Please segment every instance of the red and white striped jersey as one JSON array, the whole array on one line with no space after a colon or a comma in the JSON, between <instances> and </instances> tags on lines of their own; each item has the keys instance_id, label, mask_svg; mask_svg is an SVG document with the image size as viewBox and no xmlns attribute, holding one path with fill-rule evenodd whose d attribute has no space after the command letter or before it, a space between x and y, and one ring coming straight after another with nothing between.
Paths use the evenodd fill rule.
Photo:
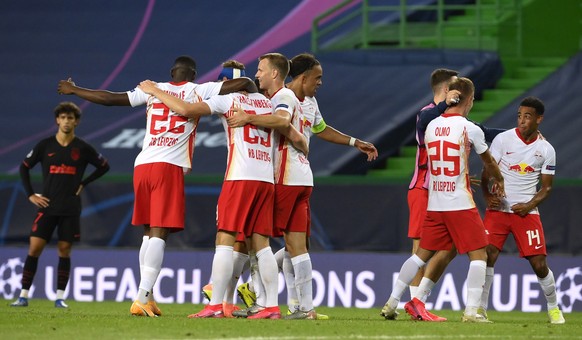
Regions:
<instances>
[{"instance_id":1,"label":"red and white striped jersey","mask_svg":"<svg viewBox=\"0 0 582 340\"><path fill-rule=\"evenodd\" d=\"M486 143L483 131L477 126L461 115L452 113L446 113L436 118L428 124L425 135L425 143L428 155L428 160L430 175L428 206L427 211L454 211L470 209L476 207L471 193L468 163L471 146L479 155L487 151L488 147Z\"/></svg>"},{"instance_id":2,"label":"red and white striped jersey","mask_svg":"<svg viewBox=\"0 0 582 340\"><path fill-rule=\"evenodd\" d=\"M275 173L275 183L284 185L295 186L313 186L313 177L309 162L306 156L292 145L283 135L277 134L275 138L275 147L274 151L275 155L274 169ZM280 110L288 112L291 117L291 124L301 133L305 134L303 123L304 118L300 102L295 95L293 91L287 88L280 88L271 98L274 112Z\"/></svg>"},{"instance_id":3,"label":"red and white striped jersey","mask_svg":"<svg viewBox=\"0 0 582 340\"><path fill-rule=\"evenodd\" d=\"M185 172L189 171L192 166L192 159L194 148L194 142L198 119L189 119L172 111L156 97L145 93L139 88L126 92L132 107L147 104L146 114L147 120L146 130L141 151L136 158L134 165L162 162L172 164L183 167ZM219 93L222 84L212 82L199 85L191 82L165 82L156 84L162 90L185 101L194 103Z\"/></svg>"},{"instance_id":4,"label":"red and white striped jersey","mask_svg":"<svg viewBox=\"0 0 582 340\"><path fill-rule=\"evenodd\" d=\"M240 93L233 93L228 95L214 96L205 101L209 106L213 114L219 114L227 137L228 156L224 181L247 180L253 180L273 183L273 129L258 127L251 124L236 128L229 127L225 119L230 113L233 106L241 106L247 114L262 115L269 115L273 113L271 101L263 95L256 93L251 93L247 95Z\"/></svg>"}]
</instances>

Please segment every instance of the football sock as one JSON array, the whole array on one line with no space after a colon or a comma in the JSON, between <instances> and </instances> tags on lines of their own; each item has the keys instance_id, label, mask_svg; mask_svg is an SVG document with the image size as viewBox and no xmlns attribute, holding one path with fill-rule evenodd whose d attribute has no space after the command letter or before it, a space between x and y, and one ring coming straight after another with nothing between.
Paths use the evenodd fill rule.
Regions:
<instances>
[{"instance_id":1,"label":"football sock","mask_svg":"<svg viewBox=\"0 0 582 340\"><path fill-rule=\"evenodd\" d=\"M414 286L410 285L409 287L410 297L411 299L416 296L419 286Z\"/></svg>"},{"instance_id":2,"label":"football sock","mask_svg":"<svg viewBox=\"0 0 582 340\"><path fill-rule=\"evenodd\" d=\"M257 260L262 282L266 293L266 298L265 307L273 307L278 305L278 275L277 264L274 255L271 250L271 247L265 247L257 252Z\"/></svg>"},{"instance_id":3,"label":"football sock","mask_svg":"<svg viewBox=\"0 0 582 340\"><path fill-rule=\"evenodd\" d=\"M300 303L300 310L306 312L313 309L312 280L312 265L309 254L305 253L294 257L291 260L295 274L295 284Z\"/></svg>"},{"instance_id":4,"label":"football sock","mask_svg":"<svg viewBox=\"0 0 582 340\"><path fill-rule=\"evenodd\" d=\"M63 292L66 288L69 278L70 275L71 261L69 257L65 258L63 257L59 257L58 267L57 280L57 290L62 290Z\"/></svg>"},{"instance_id":5,"label":"football sock","mask_svg":"<svg viewBox=\"0 0 582 340\"><path fill-rule=\"evenodd\" d=\"M20 297L28 299L29 295L29 290L27 289L22 289L19 296Z\"/></svg>"},{"instance_id":6,"label":"football sock","mask_svg":"<svg viewBox=\"0 0 582 340\"><path fill-rule=\"evenodd\" d=\"M22 285L22 289L28 291L30 288L37 270L38 262L38 257L35 257L28 255L26 259L24 264L21 282Z\"/></svg>"},{"instance_id":7,"label":"football sock","mask_svg":"<svg viewBox=\"0 0 582 340\"><path fill-rule=\"evenodd\" d=\"M298 297L296 285L296 279L294 267L292 260L288 252L285 252L282 266L283 268L283 272L287 289L287 300L289 311L293 312L300 307L300 303Z\"/></svg>"},{"instance_id":8,"label":"football sock","mask_svg":"<svg viewBox=\"0 0 582 340\"><path fill-rule=\"evenodd\" d=\"M265 306L266 302L266 295L265 288L262 282L261 274L259 271L257 259L256 254L252 254L249 259L250 263L251 277L251 281L253 288L254 293L255 291L256 297L256 304L260 306Z\"/></svg>"},{"instance_id":9,"label":"football sock","mask_svg":"<svg viewBox=\"0 0 582 340\"><path fill-rule=\"evenodd\" d=\"M228 283L224 298L224 301L235 304L235 297L234 293L236 289L237 284L244 267L245 263L248 263L249 256L246 254L234 251L233 252L233 273L230 282Z\"/></svg>"},{"instance_id":10,"label":"football sock","mask_svg":"<svg viewBox=\"0 0 582 340\"><path fill-rule=\"evenodd\" d=\"M286 253L285 248L281 248L274 254L277 264L279 272L281 272L283 269L283 262L287 252Z\"/></svg>"},{"instance_id":11,"label":"football sock","mask_svg":"<svg viewBox=\"0 0 582 340\"><path fill-rule=\"evenodd\" d=\"M215 249L215 253L213 258L211 279L213 286L213 293L209 304L212 305L222 304L228 284L233 276L233 246L217 245Z\"/></svg>"},{"instance_id":12,"label":"football sock","mask_svg":"<svg viewBox=\"0 0 582 340\"><path fill-rule=\"evenodd\" d=\"M482 294L485 281L486 269L486 261L478 260L472 260L470 264L467 277L467 299L465 311L465 315L476 315Z\"/></svg>"},{"instance_id":13,"label":"football sock","mask_svg":"<svg viewBox=\"0 0 582 340\"><path fill-rule=\"evenodd\" d=\"M139 252L139 257L140 273L140 277L143 275L142 270L143 272L144 260L145 256L148 246L150 237L148 236L143 236L142 241Z\"/></svg>"},{"instance_id":14,"label":"football sock","mask_svg":"<svg viewBox=\"0 0 582 340\"><path fill-rule=\"evenodd\" d=\"M423 267L426 263L423 261L415 254L405 261L402 266L397 279L395 283L392 291L391 296L398 304L405 290L409 285L412 281L418 270Z\"/></svg>"},{"instance_id":15,"label":"football sock","mask_svg":"<svg viewBox=\"0 0 582 340\"><path fill-rule=\"evenodd\" d=\"M554 275L550 268L548 274L545 278L539 278L538 276L538 281L543 291L547 301L547 305L548 311L558 306L556 289Z\"/></svg>"},{"instance_id":16,"label":"football sock","mask_svg":"<svg viewBox=\"0 0 582 340\"><path fill-rule=\"evenodd\" d=\"M144 255L144 260L142 272L142 276L140 280L138 295L138 298L141 303L146 304L148 300L148 297L156 281L160 271L164 256L164 252L166 243L163 239L155 237L151 237L148 243L149 243Z\"/></svg>"},{"instance_id":17,"label":"football sock","mask_svg":"<svg viewBox=\"0 0 582 340\"><path fill-rule=\"evenodd\" d=\"M490 293L490 290L493 282L494 276L494 267L486 267L485 283L483 289L483 290L480 301L480 305L484 310L488 310L488 305Z\"/></svg>"},{"instance_id":18,"label":"football sock","mask_svg":"<svg viewBox=\"0 0 582 340\"><path fill-rule=\"evenodd\" d=\"M432 280L426 277L423 277L419 285L415 295L412 297L415 297L424 303L426 303L426 301L432 290L435 284Z\"/></svg>"},{"instance_id":19,"label":"football sock","mask_svg":"<svg viewBox=\"0 0 582 340\"><path fill-rule=\"evenodd\" d=\"M56 293L56 300L63 299L64 299L64 292L66 291L59 289L58 289Z\"/></svg>"}]
</instances>

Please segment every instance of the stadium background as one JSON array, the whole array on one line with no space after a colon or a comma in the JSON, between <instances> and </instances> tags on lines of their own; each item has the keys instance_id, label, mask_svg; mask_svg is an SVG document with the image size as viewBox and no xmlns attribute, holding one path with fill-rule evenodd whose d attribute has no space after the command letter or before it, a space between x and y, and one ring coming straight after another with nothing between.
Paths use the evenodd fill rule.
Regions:
<instances>
[{"instance_id":1,"label":"stadium background","mask_svg":"<svg viewBox=\"0 0 582 340\"><path fill-rule=\"evenodd\" d=\"M81 86L122 91L132 89L141 79L166 80L174 57L184 54L192 55L198 63L198 82L215 80L222 61L235 58L247 64L247 75L254 75L258 55L275 50L290 56L315 49L324 69L324 84L316 95L327 123L340 130L376 144L381 157L370 165L356 150L312 140L310 159L317 178L312 201L314 268L324 273L324 289L328 292L334 273L341 273L341 285L347 292L349 264L359 273L372 271L376 298L370 305L382 305L391 282L390 273L398 270L404 253L408 253L406 191L412 168L410 153L415 112L432 98L427 77L436 66L454 68L475 81L477 92L474 118L492 127L512 128L515 124L515 111L521 97L536 94L546 102L546 116L541 130L557 150L558 168L554 192L541 209L550 255L550 265L575 287L567 297L574 310L582 310L581 231L582 158L578 154L578 131L582 126L578 108L582 107L581 1L561 1L558 7L541 0L521 1L447 1L407 0L407 6L445 4L453 7L444 12L449 22L471 20L471 11L505 5L503 18L479 25L485 33L493 21L499 27L494 33L476 35L472 26L432 43L390 36L359 38L368 23L379 32L393 32L398 22L394 12L371 12L367 20L359 19L364 6L399 5L399 0L371 1L305 0L274 2L262 0L241 4L234 0L205 2L144 0L128 2L24 1L2 1L0 8L5 18L0 24L2 45L0 69L4 82L0 82L4 112L0 126L0 276L1 291L6 299L18 273L18 259L25 257L28 231L34 211L25 196L16 172L21 161L37 140L55 132L52 108L61 100L73 100L85 111L77 134L92 143L110 160L112 171L84 191L83 239L73 260L76 267L92 267L95 273L110 264L91 260L108 258L99 254L117 254L132 260L115 268L121 272L131 267L135 251L141 239L141 228L130 227L132 200L131 174L134 159L140 148L144 108L104 107L56 94L57 81L71 77ZM226 154L221 128L214 119L204 119L198 130L193 172L187 176L187 231L171 239L165 265L175 271L185 266L199 269L203 281L209 274L209 249L213 248L215 210ZM530 270L525 260L514 263L515 247L510 243L505 251L507 260L499 264L500 282L509 281L512 274L520 275L517 294L528 294L521 283ZM321 22L319 29L331 28L343 19L346 23L312 44L312 20L334 6L346 4ZM410 7L407 13L410 29L435 22L434 14ZM52 269L50 260L39 268L39 297L51 295L43 279ZM458 258L450 269L461 281L467 264ZM98 279L89 288L72 275L71 286L97 291ZM185 252L193 259L186 264L167 260ZM376 265L362 270L357 265L363 258ZM479 173L478 163L473 162L473 173ZM482 211L483 205L478 192L476 198ZM330 295L346 296L342 290ZM123 280L120 274L111 280Z\"/></svg>"}]
</instances>

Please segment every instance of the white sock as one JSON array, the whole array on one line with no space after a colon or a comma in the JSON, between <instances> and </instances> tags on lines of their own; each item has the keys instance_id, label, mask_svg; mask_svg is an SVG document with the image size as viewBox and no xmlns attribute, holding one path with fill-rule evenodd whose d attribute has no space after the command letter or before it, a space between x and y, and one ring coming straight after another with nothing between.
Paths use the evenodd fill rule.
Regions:
<instances>
[{"instance_id":1,"label":"white sock","mask_svg":"<svg viewBox=\"0 0 582 340\"><path fill-rule=\"evenodd\" d=\"M211 279L213 286L213 293L211 297L210 305L222 304L223 298L224 298L228 283L229 283L233 274L233 246L217 245L215 249L215 253L213 258Z\"/></svg>"},{"instance_id":2,"label":"white sock","mask_svg":"<svg viewBox=\"0 0 582 340\"><path fill-rule=\"evenodd\" d=\"M410 296L411 300L416 296L419 286L414 286L410 285L409 288Z\"/></svg>"},{"instance_id":3,"label":"white sock","mask_svg":"<svg viewBox=\"0 0 582 340\"><path fill-rule=\"evenodd\" d=\"M244 265L248 262L249 255L234 251L233 251L233 273L227 287L223 301L233 304L235 303L235 298L234 293L236 289L236 285L238 281L243 270Z\"/></svg>"},{"instance_id":4,"label":"white sock","mask_svg":"<svg viewBox=\"0 0 582 340\"><path fill-rule=\"evenodd\" d=\"M435 284L432 280L426 277L423 277L420 283L414 296L412 296L418 299L424 303L426 303L427 299L431 292Z\"/></svg>"},{"instance_id":5,"label":"white sock","mask_svg":"<svg viewBox=\"0 0 582 340\"><path fill-rule=\"evenodd\" d=\"M287 298L288 308L292 313L299 308L300 304L296 287L296 280L294 266L288 252L284 252L284 257L282 265L283 271L284 276L287 289Z\"/></svg>"},{"instance_id":6,"label":"white sock","mask_svg":"<svg viewBox=\"0 0 582 340\"><path fill-rule=\"evenodd\" d=\"M143 236L142 241L139 252L139 256L140 274L140 279L143 275L143 269L145 256L149 243L150 236Z\"/></svg>"},{"instance_id":7,"label":"white sock","mask_svg":"<svg viewBox=\"0 0 582 340\"><path fill-rule=\"evenodd\" d=\"M390 297L391 305L395 302L397 306L405 290L410 284L414 278L419 269L427 264L419 258L416 254L414 254L404 262L402 266Z\"/></svg>"},{"instance_id":8,"label":"white sock","mask_svg":"<svg viewBox=\"0 0 582 340\"><path fill-rule=\"evenodd\" d=\"M256 255L252 254L249 259L250 263L251 280L252 288L256 295L256 304L260 306L265 306L266 302L266 295L265 288L262 282L261 274L259 271L257 259Z\"/></svg>"},{"instance_id":9,"label":"white sock","mask_svg":"<svg viewBox=\"0 0 582 340\"><path fill-rule=\"evenodd\" d=\"M279 272L281 272L283 269L283 263L285 256L289 257L288 252L285 251L285 248L281 248L274 254L277 264Z\"/></svg>"},{"instance_id":10,"label":"white sock","mask_svg":"<svg viewBox=\"0 0 582 340\"><path fill-rule=\"evenodd\" d=\"M20 297L28 299L29 295L29 290L26 289L22 289L19 296Z\"/></svg>"},{"instance_id":11,"label":"white sock","mask_svg":"<svg viewBox=\"0 0 582 340\"><path fill-rule=\"evenodd\" d=\"M295 273L295 284L300 303L300 310L306 312L313 309L312 279L312 265L309 254L307 253L296 256L291 259Z\"/></svg>"},{"instance_id":12,"label":"white sock","mask_svg":"<svg viewBox=\"0 0 582 340\"><path fill-rule=\"evenodd\" d=\"M66 291L62 290L57 290L56 295L56 300L63 299L64 299L64 292Z\"/></svg>"},{"instance_id":13,"label":"white sock","mask_svg":"<svg viewBox=\"0 0 582 340\"><path fill-rule=\"evenodd\" d=\"M467 278L467 301L465 311L465 315L476 315L482 294L485 281L486 269L486 261L479 260L475 260L470 262Z\"/></svg>"},{"instance_id":14,"label":"white sock","mask_svg":"<svg viewBox=\"0 0 582 340\"><path fill-rule=\"evenodd\" d=\"M547 301L547 305L548 311L558 306L557 301L557 296L554 276L552 271L549 269L548 275L544 278L539 278L538 276L538 281L543 291Z\"/></svg>"},{"instance_id":15,"label":"white sock","mask_svg":"<svg viewBox=\"0 0 582 340\"><path fill-rule=\"evenodd\" d=\"M163 239L155 237L150 237L147 248L144 255L144 261L141 280L139 285L138 298L144 305L148 300L148 296L152 289L156 281L160 271L164 256L164 252L166 243Z\"/></svg>"},{"instance_id":16,"label":"white sock","mask_svg":"<svg viewBox=\"0 0 582 340\"><path fill-rule=\"evenodd\" d=\"M271 247L265 247L257 252L257 260L262 282L266 293L266 298L265 307L274 307L278 305L278 275L277 264L274 255L271 250Z\"/></svg>"},{"instance_id":17,"label":"white sock","mask_svg":"<svg viewBox=\"0 0 582 340\"><path fill-rule=\"evenodd\" d=\"M488 309L488 305L490 293L490 291L494 278L494 267L486 267L485 283L483 289L483 290L480 301L480 307L482 307L485 311Z\"/></svg>"}]
</instances>

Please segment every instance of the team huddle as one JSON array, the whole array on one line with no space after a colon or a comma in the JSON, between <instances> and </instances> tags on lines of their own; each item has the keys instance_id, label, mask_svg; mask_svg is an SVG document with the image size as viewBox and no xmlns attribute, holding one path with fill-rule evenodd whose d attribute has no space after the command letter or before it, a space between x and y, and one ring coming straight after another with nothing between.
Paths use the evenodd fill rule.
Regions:
<instances>
[{"instance_id":1,"label":"team huddle","mask_svg":"<svg viewBox=\"0 0 582 340\"><path fill-rule=\"evenodd\" d=\"M314 135L328 142L355 147L371 162L379 156L374 145L342 133L325 123L315 97L323 76L322 65L312 54L303 53L289 59L276 52L260 56L254 82L245 76L245 66L233 60L224 63L217 82L195 84L196 62L188 56L178 57L172 66L170 82L143 81L134 89L123 93L78 87L71 79L59 81L59 94L74 95L97 104L123 106L146 106L147 125L142 150L135 159L133 181L135 195L132 224L145 227L139 254L140 276L139 289L130 310L131 315L150 317L163 315L152 293L162 267L166 242L170 234L184 230L186 210L183 175L190 171L197 126L201 115L216 115L221 121L226 134L228 150L224 180L217 204L215 253L212 264L211 283L202 289L210 303L189 318L245 317L251 319L328 319L314 310L312 288L312 263L309 255L310 219L310 198L313 188L313 176L308 158L310 138ZM413 254L403 265L392 292L380 314L387 319L395 319L402 294L409 286L412 299L404 308L416 321L447 321L425 309L426 298L456 253L467 253L470 260L467 282L467 303L462 318L463 322L489 322L487 307L493 276L493 267L508 235L513 234L521 255L529 260L548 301L548 314L552 323L565 323L557 302L554 277L546 262L545 241L537 207L549 194L555 172L555 151L537 130L544 113L543 103L535 97L525 98L519 106L517 127L506 131L487 128L466 119L473 105L475 89L473 83L452 70L436 69L430 77L435 100L419 112L417 119L417 162L408 197L410 212L409 237L413 239ZM24 265L20 298L11 305L25 308L40 254L57 226L59 238L59 271L56 307L67 308L63 296L69 278L72 241L79 239L80 202L79 195L84 186L103 175L109 168L107 161L89 145L76 154L70 150L81 111L71 103L55 112L59 132L50 141L57 144L47 151L43 140L21 165L21 174L29 199L39 210L30 238L29 253ZM75 173L75 182L56 170L43 173L43 194L35 194L27 171L38 162L51 169L53 149L62 154L70 153L71 162L86 161ZM469 151L473 147L485 166L480 183L488 206L483 222L473 200L468 165ZM283 272L287 289L288 311L282 316L278 299L278 271ZM57 196L48 176L69 182L65 198ZM53 209L61 205L73 195L79 206L73 212ZM285 247L274 254L270 246L271 237L284 237ZM245 270L250 270L251 281L237 288L238 279ZM87 162L97 168L87 179L81 181ZM234 302L235 290L247 306L241 310ZM541 190L536 189L541 177Z\"/></svg>"}]
</instances>

